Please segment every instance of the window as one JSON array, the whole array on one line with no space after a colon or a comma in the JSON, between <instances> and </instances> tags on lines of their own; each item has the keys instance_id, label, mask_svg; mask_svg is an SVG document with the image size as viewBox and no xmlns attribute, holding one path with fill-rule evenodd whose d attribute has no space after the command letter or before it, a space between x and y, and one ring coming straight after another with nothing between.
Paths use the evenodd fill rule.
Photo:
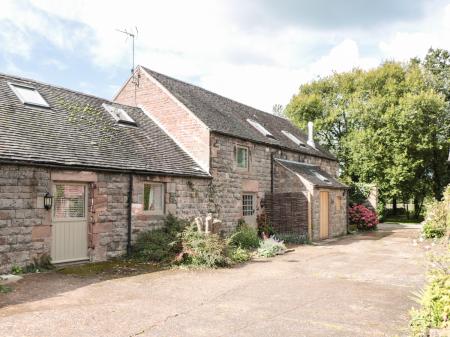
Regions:
<instances>
[{"instance_id":1,"label":"window","mask_svg":"<svg viewBox=\"0 0 450 337\"><path fill-rule=\"evenodd\" d=\"M267 137L275 139L275 138L266 128L256 121L249 119L247 119L247 122L250 124L262 134Z\"/></svg>"},{"instance_id":2,"label":"window","mask_svg":"<svg viewBox=\"0 0 450 337\"><path fill-rule=\"evenodd\" d=\"M251 194L244 194L242 197L242 204L243 216L250 216L254 215L254 199L253 201L254 196Z\"/></svg>"},{"instance_id":3,"label":"window","mask_svg":"<svg viewBox=\"0 0 450 337\"><path fill-rule=\"evenodd\" d=\"M136 126L136 122L121 108L120 108L110 105L103 103L102 105L113 117L118 123L126 124Z\"/></svg>"},{"instance_id":4,"label":"window","mask_svg":"<svg viewBox=\"0 0 450 337\"><path fill-rule=\"evenodd\" d=\"M63 219L68 219L85 218L85 185L57 184L55 185L54 202L54 218Z\"/></svg>"},{"instance_id":5,"label":"window","mask_svg":"<svg viewBox=\"0 0 450 337\"><path fill-rule=\"evenodd\" d=\"M237 146L236 151L236 159L237 167L240 168L244 169L248 169L248 148L240 146Z\"/></svg>"},{"instance_id":6,"label":"window","mask_svg":"<svg viewBox=\"0 0 450 337\"><path fill-rule=\"evenodd\" d=\"M305 147L305 144L299 139L296 136L289 132L284 130L282 130L282 133L293 142L296 144L296 145Z\"/></svg>"},{"instance_id":7,"label":"window","mask_svg":"<svg viewBox=\"0 0 450 337\"><path fill-rule=\"evenodd\" d=\"M327 178L318 172L314 170L312 171L311 171L315 176L324 182L328 183L332 184L331 183L328 178Z\"/></svg>"},{"instance_id":8,"label":"window","mask_svg":"<svg viewBox=\"0 0 450 337\"><path fill-rule=\"evenodd\" d=\"M49 105L45 100L35 88L17 84L15 84L9 83L10 87L16 95L22 102L22 103L37 106L45 107L49 107Z\"/></svg>"},{"instance_id":9,"label":"window","mask_svg":"<svg viewBox=\"0 0 450 337\"><path fill-rule=\"evenodd\" d=\"M151 184L144 184L144 190L143 211L151 211L157 214L164 214L164 185L161 183L153 183Z\"/></svg>"},{"instance_id":10,"label":"window","mask_svg":"<svg viewBox=\"0 0 450 337\"><path fill-rule=\"evenodd\" d=\"M337 196L336 199L336 211L340 211L341 209L342 202L342 198L341 196Z\"/></svg>"}]
</instances>

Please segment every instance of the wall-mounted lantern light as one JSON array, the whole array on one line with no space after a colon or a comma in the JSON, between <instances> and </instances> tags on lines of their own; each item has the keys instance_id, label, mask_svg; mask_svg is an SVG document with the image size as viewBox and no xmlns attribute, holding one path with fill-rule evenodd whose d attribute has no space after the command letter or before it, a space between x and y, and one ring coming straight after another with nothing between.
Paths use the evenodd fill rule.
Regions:
<instances>
[{"instance_id":1,"label":"wall-mounted lantern light","mask_svg":"<svg viewBox=\"0 0 450 337\"><path fill-rule=\"evenodd\" d=\"M48 210L52 208L52 205L53 197L49 192L46 192L45 196L44 194L44 208Z\"/></svg>"}]
</instances>

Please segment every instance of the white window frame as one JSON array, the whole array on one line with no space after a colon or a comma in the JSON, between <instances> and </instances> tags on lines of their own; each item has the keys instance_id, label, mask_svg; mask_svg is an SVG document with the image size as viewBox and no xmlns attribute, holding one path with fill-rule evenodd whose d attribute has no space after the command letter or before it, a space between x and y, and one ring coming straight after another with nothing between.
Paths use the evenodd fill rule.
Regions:
<instances>
[{"instance_id":1,"label":"white window frame","mask_svg":"<svg viewBox=\"0 0 450 337\"><path fill-rule=\"evenodd\" d=\"M109 104L103 103L102 106L105 110L109 112L112 117L114 118L117 123L122 124L128 125L135 126L137 125L136 121L122 108L117 107ZM120 114L120 116L116 113L117 110ZM119 117L121 116L125 118L124 120L123 118Z\"/></svg>"},{"instance_id":2,"label":"white window frame","mask_svg":"<svg viewBox=\"0 0 450 337\"><path fill-rule=\"evenodd\" d=\"M236 168L240 170L249 170L249 148L245 146L240 145L236 145L236 154L235 156ZM246 165L245 167L239 166L238 155L239 149L244 149L246 152Z\"/></svg>"},{"instance_id":3,"label":"white window frame","mask_svg":"<svg viewBox=\"0 0 450 337\"><path fill-rule=\"evenodd\" d=\"M251 193L243 193L242 196L242 215L243 217L254 216L256 212L256 208L255 206L256 202L256 198L255 194ZM250 211L252 213L250 214L246 214L246 211ZM252 201L251 202L249 205L248 201ZM247 208L251 207L251 209L250 210Z\"/></svg>"},{"instance_id":4,"label":"white window frame","mask_svg":"<svg viewBox=\"0 0 450 337\"><path fill-rule=\"evenodd\" d=\"M17 83L14 83L8 82L8 84L10 88L22 103L26 105L33 106L49 108L50 107L48 103L36 88L31 86ZM35 92L39 97L42 101L42 103L30 102L25 100L23 96L21 94L19 88L31 90Z\"/></svg>"},{"instance_id":5,"label":"white window frame","mask_svg":"<svg viewBox=\"0 0 450 337\"><path fill-rule=\"evenodd\" d=\"M89 192L87 184L83 183L70 182L60 181L55 181L52 185L52 195L53 195L51 215L53 221L66 222L74 222L78 221L87 220L89 211L88 208L88 204ZM64 217L66 218L57 217L55 213L56 201L55 203L56 195L56 191L57 185L62 185L83 186L84 190L84 217Z\"/></svg>"},{"instance_id":6,"label":"white window frame","mask_svg":"<svg viewBox=\"0 0 450 337\"><path fill-rule=\"evenodd\" d=\"M142 209L145 214L160 215L164 215L165 213L165 185L164 183L156 182L146 182L143 184L142 205ZM151 188L154 186L160 186L161 188L161 209L157 209L151 210L152 209L145 210L145 186L150 184ZM150 200L149 201L149 206L150 204ZM150 194L149 197L150 198Z\"/></svg>"},{"instance_id":7,"label":"white window frame","mask_svg":"<svg viewBox=\"0 0 450 337\"><path fill-rule=\"evenodd\" d=\"M293 142L297 145L299 146L306 147L305 143L303 142L298 138L294 135L288 131L284 130L282 130L282 133Z\"/></svg>"},{"instance_id":8,"label":"white window frame","mask_svg":"<svg viewBox=\"0 0 450 337\"><path fill-rule=\"evenodd\" d=\"M258 131L265 136L271 138L275 139L275 138L271 132L269 131L257 121L251 119L247 119L247 122L251 125Z\"/></svg>"},{"instance_id":9,"label":"white window frame","mask_svg":"<svg viewBox=\"0 0 450 337\"><path fill-rule=\"evenodd\" d=\"M319 179L324 182L328 184L331 184L331 181L327 178L315 170L310 171Z\"/></svg>"}]
</instances>

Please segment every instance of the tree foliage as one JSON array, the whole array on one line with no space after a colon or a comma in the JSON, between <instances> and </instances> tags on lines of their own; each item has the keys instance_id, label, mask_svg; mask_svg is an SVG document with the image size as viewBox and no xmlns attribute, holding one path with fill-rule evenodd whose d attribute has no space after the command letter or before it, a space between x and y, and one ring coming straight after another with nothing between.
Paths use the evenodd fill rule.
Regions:
<instances>
[{"instance_id":1,"label":"tree foliage","mask_svg":"<svg viewBox=\"0 0 450 337\"><path fill-rule=\"evenodd\" d=\"M424 197L431 194L437 198L441 198L443 189L448 182L448 171L446 161L449 146L450 124L449 104L450 98L450 56L447 51L431 49L423 62L414 59L404 64L396 62L387 62L374 69L367 71L356 69L350 72L339 73L302 85L285 110L287 116L301 127L305 127L308 121L314 121L319 142L327 147L338 157L345 180L376 184L380 190L380 196L385 199L394 197L405 200L414 199L418 206L422 205Z\"/></svg>"}]
</instances>

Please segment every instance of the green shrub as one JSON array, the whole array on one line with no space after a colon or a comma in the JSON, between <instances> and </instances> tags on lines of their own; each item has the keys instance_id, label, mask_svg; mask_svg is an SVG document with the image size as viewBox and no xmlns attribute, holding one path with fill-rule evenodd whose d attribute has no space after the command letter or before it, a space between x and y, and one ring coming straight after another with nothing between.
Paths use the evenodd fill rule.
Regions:
<instances>
[{"instance_id":1,"label":"green shrub","mask_svg":"<svg viewBox=\"0 0 450 337\"><path fill-rule=\"evenodd\" d=\"M269 238L261 241L260 246L257 251L257 255L261 257L272 257L277 255L284 254L286 250L286 247L282 241L280 241L273 237Z\"/></svg>"},{"instance_id":2,"label":"green shrub","mask_svg":"<svg viewBox=\"0 0 450 337\"><path fill-rule=\"evenodd\" d=\"M231 262L236 263L242 263L250 260L251 258L251 254L248 250L243 248L239 246L235 247L230 247L228 251L229 259L230 257Z\"/></svg>"},{"instance_id":3,"label":"green shrub","mask_svg":"<svg viewBox=\"0 0 450 337\"><path fill-rule=\"evenodd\" d=\"M258 233L256 229L244 223L244 224L238 226L233 234L229 238L229 243L231 246L240 247L244 249L253 249L259 247L260 240L258 236Z\"/></svg>"},{"instance_id":4,"label":"green shrub","mask_svg":"<svg viewBox=\"0 0 450 337\"><path fill-rule=\"evenodd\" d=\"M227 243L216 234L206 234L202 232L198 232L195 225L187 226L180 236L182 244L182 255L181 263L192 266L212 268L225 267L231 263L227 253Z\"/></svg>"},{"instance_id":5,"label":"green shrub","mask_svg":"<svg viewBox=\"0 0 450 337\"><path fill-rule=\"evenodd\" d=\"M19 266L15 265L13 265L13 267L11 269L11 273L15 275L19 275L23 273L23 268Z\"/></svg>"},{"instance_id":6,"label":"green shrub","mask_svg":"<svg viewBox=\"0 0 450 337\"><path fill-rule=\"evenodd\" d=\"M283 233L279 233L273 236L277 239L285 243L292 244L305 244L309 242L308 235L304 234L301 234L293 232L287 232Z\"/></svg>"},{"instance_id":7,"label":"green shrub","mask_svg":"<svg viewBox=\"0 0 450 337\"><path fill-rule=\"evenodd\" d=\"M156 262L168 262L174 259L177 254L181 251L181 242L179 235L187 224L187 220L180 219L170 214L165 219L163 228L147 231L139 233L134 248L134 256L139 259Z\"/></svg>"},{"instance_id":8,"label":"green shrub","mask_svg":"<svg viewBox=\"0 0 450 337\"><path fill-rule=\"evenodd\" d=\"M135 246L135 256L140 259L148 261L160 262L172 260L179 251L179 247L176 236L164 229L156 229L154 230L142 232L138 235Z\"/></svg>"},{"instance_id":9,"label":"green shrub","mask_svg":"<svg viewBox=\"0 0 450 337\"><path fill-rule=\"evenodd\" d=\"M443 328L450 327L450 274L442 273L435 273L431 278L424 291L418 296L420 297L418 301L422 306L419 310L414 309L410 311L411 319L410 324L412 336L427 336L427 332L429 328Z\"/></svg>"},{"instance_id":10,"label":"green shrub","mask_svg":"<svg viewBox=\"0 0 450 337\"><path fill-rule=\"evenodd\" d=\"M11 287L10 287L3 285L0 284L0 293L4 293L2 294L8 293L12 291Z\"/></svg>"},{"instance_id":11,"label":"green shrub","mask_svg":"<svg viewBox=\"0 0 450 337\"><path fill-rule=\"evenodd\" d=\"M426 238L439 238L445 235L447 227L447 204L445 200L443 201L432 201L426 205L426 216L422 230L423 234Z\"/></svg>"}]
</instances>

